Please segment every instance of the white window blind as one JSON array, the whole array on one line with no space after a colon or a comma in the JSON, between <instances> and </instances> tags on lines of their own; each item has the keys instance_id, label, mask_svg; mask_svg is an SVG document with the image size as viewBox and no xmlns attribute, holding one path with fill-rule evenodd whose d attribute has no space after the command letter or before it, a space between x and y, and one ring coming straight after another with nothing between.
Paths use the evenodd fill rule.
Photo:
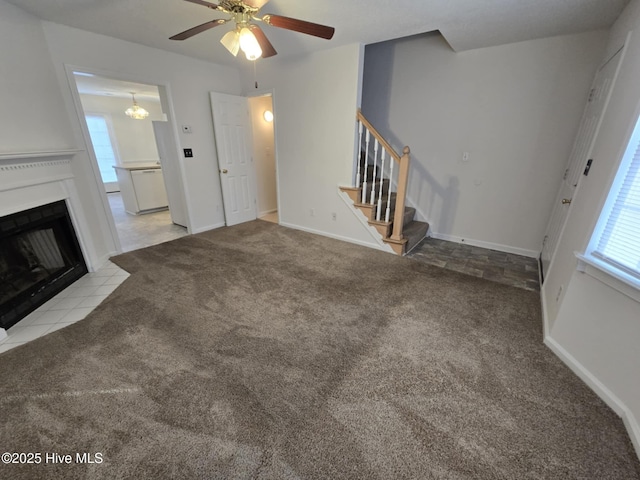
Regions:
<instances>
[{"instance_id":1,"label":"white window blind","mask_svg":"<svg viewBox=\"0 0 640 480\"><path fill-rule=\"evenodd\" d=\"M640 120L633 134L602 213L592 242L593 248L591 254L612 267L621 271L635 278L640 280Z\"/></svg>"}]
</instances>

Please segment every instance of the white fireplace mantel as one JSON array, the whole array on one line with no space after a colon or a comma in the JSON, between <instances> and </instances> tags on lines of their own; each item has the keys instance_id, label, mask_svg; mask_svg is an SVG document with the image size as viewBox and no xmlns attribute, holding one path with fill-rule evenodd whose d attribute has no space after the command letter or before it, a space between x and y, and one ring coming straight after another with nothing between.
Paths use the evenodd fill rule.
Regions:
<instances>
[{"instance_id":1,"label":"white fireplace mantel","mask_svg":"<svg viewBox=\"0 0 640 480\"><path fill-rule=\"evenodd\" d=\"M46 159L70 157L82 151L78 149L72 149L68 150L42 151L28 152L0 153L0 165L8 161L8 163L14 163L11 161L29 160Z\"/></svg>"},{"instance_id":2,"label":"white fireplace mantel","mask_svg":"<svg viewBox=\"0 0 640 480\"><path fill-rule=\"evenodd\" d=\"M87 240L90 236L86 229L81 202L76 187L71 162L73 157L84 150L67 150L5 153L0 153L0 217L37 207L46 204L61 200L65 200L88 268L92 269L90 258L87 254ZM4 330L0 328L0 340L7 334Z\"/></svg>"},{"instance_id":3,"label":"white fireplace mantel","mask_svg":"<svg viewBox=\"0 0 640 480\"><path fill-rule=\"evenodd\" d=\"M82 206L77 190L71 163L73 157L84 150L66 150L4 153L0 153L0 216L5 216L39 206L61 200L66 201L75 230L88 267L92 270L91 256L87 254L87 239L92 237L86 230Z\"/></svg>"}]
</instances>

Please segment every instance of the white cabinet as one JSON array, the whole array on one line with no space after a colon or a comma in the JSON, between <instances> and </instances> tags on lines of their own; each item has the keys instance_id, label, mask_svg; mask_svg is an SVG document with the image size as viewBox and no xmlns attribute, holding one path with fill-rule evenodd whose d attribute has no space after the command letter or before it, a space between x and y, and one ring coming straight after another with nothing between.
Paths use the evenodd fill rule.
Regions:
<instances>
[{"instance_id":1,"label":"white cabinet","mask_svg":"<svg viewBox=\"0 0 640 480\"><path fill-rule=\"evenodd\" d=\"M168 208L168 201L162 171L160 167L143 168L141 167L114 167L116 171L125 209L128 213L135 214L146 213L160 209L164 209Z\"/></svg>"}]
</instances>

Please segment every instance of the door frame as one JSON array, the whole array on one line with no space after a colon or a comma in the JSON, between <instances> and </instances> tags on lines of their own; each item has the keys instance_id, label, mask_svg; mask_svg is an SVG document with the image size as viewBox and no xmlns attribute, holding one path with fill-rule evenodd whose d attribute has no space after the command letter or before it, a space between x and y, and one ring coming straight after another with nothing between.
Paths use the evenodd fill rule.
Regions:
<instances>
[{"instance_id":1,"label":"door frame","mask_svg":"<svg viewBox=\"0 0 640 480\"><path fill-rule=\"evenodd\" d=\"M275 96L275 89L265 89L263 90L258 90L246 96L248 97L246 98L271 97L273 120L272 124L273 126L274 148L273 153L274 157L276 184L276 209L278 213L278 223L280 224L281 213L280 190L280 181L277 149L278 151L277 132L277 118ZM254 170L255 168L255 162L254 164Z\"/></svg>"},{"instance_id":2,"label":"door frame","mask_svg":"<svg viewBox=\"0 0 640 480\"><path fill-rule=\"evenodd\" d=\"M592 82L591 92L592 92L599 74L617 55L620 55L617 66L608 91L604 106L597 121L597 125L588 147L584 160L584 165L591 156L605 115L621 68L625 57L630 37L630 32L623 46L613 53L600 64ZM543 271L542 251L553 220L558 209L562 208L562 204L558 204L562 196L561 194L565 180L564 177L556 194L555 202L548 223L546 227L539 259L540 278L543 285L553 268L558 250L565 233L566 227L572 211L573 204L570 202L566 210L553 250L550 254L549 262L547 270ZM578 181L572 193L572 200L576 197L580 189L583 174L581 172L578 177ZM566 175L570 167L571 157L567 161ZM589 106L588 101L584 109L585 114ZM580 127L581 127L585 117L582 117Z\"/></svg>"},{"instance_id":3,"label":"door frame","mask_svg":"<svg viewBox=\"0 0 640 480\"><path fill-rule=\"evenodd\" d=\"M122 253L122 248L113 216L105 190L103 186L98 163L93 150L80 96L74 75L74 71L112 79L158 86L162 108L172 129L176 144L179 148L177 125L170 84L166 82L147 78L143 79L138 77L125 75L121 73L89 67L85 67L69 64L64 64L65 71L75 109L85 146L85 150L90 162L96 189L97 189L107 221L112 242L115 247L115 253ZM179 180L182 186L183 199L186 211L187 223L187 231L190 235L193 229L192 214L192 207L188 193L188 187L185 182L186 174L183 159L179 149L176 153L178 159L180 176Z\"/></svg>"}]
</instances>

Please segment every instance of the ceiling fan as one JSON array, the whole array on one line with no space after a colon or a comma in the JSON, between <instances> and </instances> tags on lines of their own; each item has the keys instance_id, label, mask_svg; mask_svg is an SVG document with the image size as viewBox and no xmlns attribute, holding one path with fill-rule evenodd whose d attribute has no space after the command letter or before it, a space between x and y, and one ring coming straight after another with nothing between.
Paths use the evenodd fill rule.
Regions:
<instances>
[{"instance_id":1,"label":"ceiling fan","mask_svg":"<svg viewBox=\"0 0 640 480\"><path fill-rule=\"evenodd\" d=\"M283 16L270 14L259 16L259 10L270 0L222 0L217 4L202 0L184 0L230 15L230 18L213 20L189 29L169 38L173 40L184 40L212 28L234 21L235 29L225 34L220 41L232 55L236 56L241 48L248 60L256 60L261 57L266 58L277 54L275 49L259 26L251 22L263 22L269 25L326 39L330 39L334 36L335 28Z\"/></svg>"}]
</instances>

